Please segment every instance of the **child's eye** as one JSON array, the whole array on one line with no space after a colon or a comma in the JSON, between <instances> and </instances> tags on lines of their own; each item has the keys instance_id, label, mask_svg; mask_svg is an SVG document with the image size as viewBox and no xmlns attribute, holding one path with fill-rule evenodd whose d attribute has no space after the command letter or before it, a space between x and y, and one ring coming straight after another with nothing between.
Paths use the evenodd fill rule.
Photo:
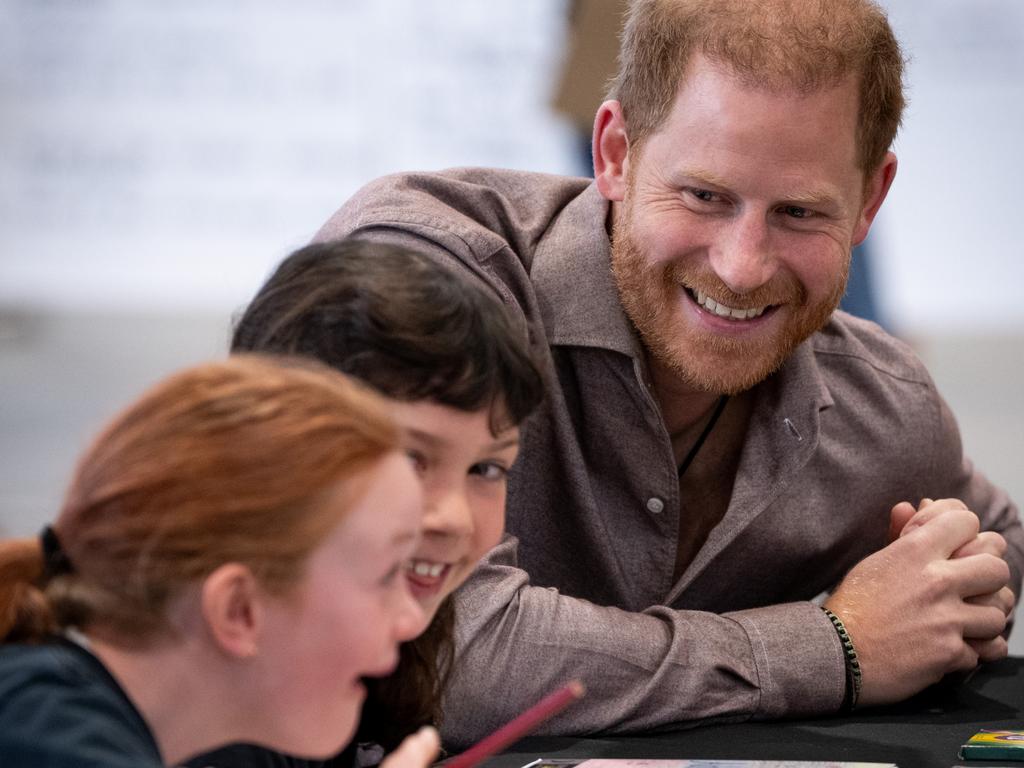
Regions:
<instances>
[{"instance_id":1,"label":"child's eye","mask_svg":"<svg viewBox=\"0 0 1024 768\"><path fill-rule=\"evenodd\" d=\"M396 563L380 580L380 586L387 587L393 584L398 576L403 572L403 563Z\"/></svg>"},{"instance_id":2,"label":"child's eye","mask_svg":"<svg viewBox=\"0 0 1024 768\"><path fill-rule=\"evenodd\" d=\"M427 469L427 461L425 456L420 451L413 449L409 449L406 453L414 469L418 474L422 474Z\"/></svg>"},{"instance_id":3,"label":"child's eye","mask_svg":"<svg viewBox=\"0 0 1024 768\"><path fill-rule=\"evenodd\" d=\"M482 479L490 481L500 481L506 479L509 470L503 465L497 462L480 462L471 468L471 474L479 475Z\"/></svg>"}]
</instances>

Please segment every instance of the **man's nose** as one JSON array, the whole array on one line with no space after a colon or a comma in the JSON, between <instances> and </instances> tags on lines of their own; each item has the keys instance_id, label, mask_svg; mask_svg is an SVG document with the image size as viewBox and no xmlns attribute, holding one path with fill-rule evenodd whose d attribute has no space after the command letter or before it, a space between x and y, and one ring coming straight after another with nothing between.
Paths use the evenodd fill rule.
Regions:
<instances>
[{"instance_id":1,"label":"man's nose","mask_svg":"<svg viewBox=\"0 0 1024 768\"><path fill-rule=\"evenodd\" d=\"M722 227L718 241L712 248L710 254L710 263L717 277L735 294L745 294L753 291L769 282L778 269L778 262L773 251L768 223L760 213L750 212L737 216Z\"/></svg>"}]
</instances>

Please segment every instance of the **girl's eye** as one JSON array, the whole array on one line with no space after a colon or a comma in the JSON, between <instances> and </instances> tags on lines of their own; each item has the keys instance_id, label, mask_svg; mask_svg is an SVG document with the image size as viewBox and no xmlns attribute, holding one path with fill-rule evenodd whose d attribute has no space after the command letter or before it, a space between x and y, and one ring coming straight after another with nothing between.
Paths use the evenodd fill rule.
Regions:
<instances>
[{"instance_id":1,"label":"girl's eye","mask_svg":"<svg viewBox=\"0 0 1024 768\"><path fill-rule=\"evenodd\" d=\"M387 587L393 584L398 576L403 572L403 563L396 563L380 580L380 586Z\"/></svg>"},{"instance_id":2,"label":"girl's eye","mask_svg":"<svg viewBox=\"0 0 1024 768\"><path fill-rule=\"evenodd\" d=\"M490 481L500 481L507 478L508 470L505 466L496 462L480 462L472 467L470 472L475 475L479 475L482 479Z\"/></svg>"},{"instance_id":3,"label":"girl's eye","mask_svg":"<svg viewBox=\"0 0 1024 768\"><path fill-rule=\"evenodd\" d=\"M417 473L421 474L426 470L427 466L426 457L420 452L413 449L408 449L407 455L414 469Z\"/></svg>"}]
</instances>

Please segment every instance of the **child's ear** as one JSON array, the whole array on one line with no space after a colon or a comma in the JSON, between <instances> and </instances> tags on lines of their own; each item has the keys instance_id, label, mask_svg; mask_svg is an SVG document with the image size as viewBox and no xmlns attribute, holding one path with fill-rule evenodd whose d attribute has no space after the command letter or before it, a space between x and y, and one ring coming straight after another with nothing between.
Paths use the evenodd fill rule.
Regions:
<instances>
[{"instance_id":1,"label":"child's ear","mask_svg":"<svg viewBox=\"0 0 1024 768\"><path fill-rule=\"evenodd\" d=\"M237 658L254 657L259 649L259 640L264 619L263 604L263 594L255 577L248 567L238 563L228 563L219 567L207 576L202 585L200 596L202 615L216 644L224 653Z\"/></svg>"}]
</instances>

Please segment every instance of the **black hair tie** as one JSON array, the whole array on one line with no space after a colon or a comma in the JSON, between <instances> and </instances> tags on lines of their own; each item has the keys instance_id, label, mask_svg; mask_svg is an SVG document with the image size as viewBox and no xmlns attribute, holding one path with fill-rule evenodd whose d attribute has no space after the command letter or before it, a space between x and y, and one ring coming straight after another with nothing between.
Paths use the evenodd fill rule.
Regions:
<instances>
[{"instance_id":1,"label":"black hair tie","mask_svg":"<svg viewBox=\"0 0 1024 768\"><path fill-rule=\"evenodd\" d=\"M48 525L43 528L40 536L44 565L43 578L44 584L59 576L72 573L73 569L71 563L62 547L54 529Z\"/></svg>"}]
</instances>

